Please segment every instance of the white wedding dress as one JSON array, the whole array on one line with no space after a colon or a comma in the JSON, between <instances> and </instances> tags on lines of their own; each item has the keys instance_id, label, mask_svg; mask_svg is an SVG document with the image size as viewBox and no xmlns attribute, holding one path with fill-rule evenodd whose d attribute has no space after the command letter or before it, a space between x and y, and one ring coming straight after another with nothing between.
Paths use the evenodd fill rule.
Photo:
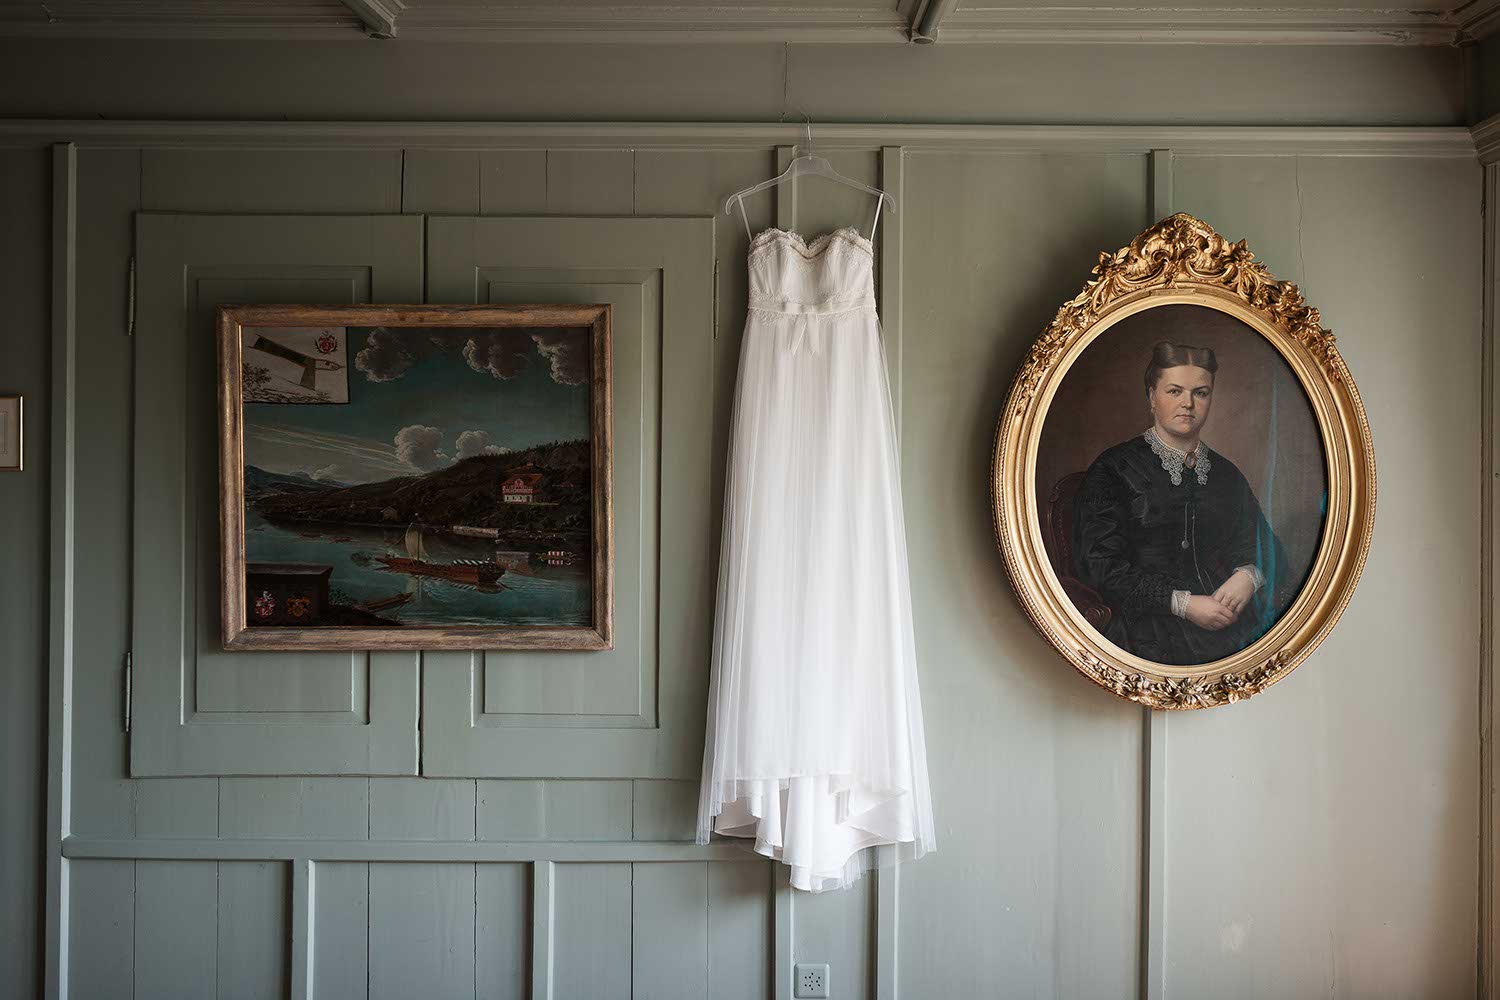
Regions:
<instances>
[{"instance_id":1,"label":"white wedding dress","mask_svg":"<svg viewBox=\"0 0 1500 1000\"><path fill-rule=\"evenodd\" d=\"M750 299L740 361L728 469L698 842L707 844L711 833L754 839L754 850L789 865L793 887L813 891L843 887L884 861L917 858L935 847L917 677L895 427L873 291L873 247L854 229L845 227L807 244L797 234L771 228L752 240L748 258Z\"/></svg>"}]
</instances>

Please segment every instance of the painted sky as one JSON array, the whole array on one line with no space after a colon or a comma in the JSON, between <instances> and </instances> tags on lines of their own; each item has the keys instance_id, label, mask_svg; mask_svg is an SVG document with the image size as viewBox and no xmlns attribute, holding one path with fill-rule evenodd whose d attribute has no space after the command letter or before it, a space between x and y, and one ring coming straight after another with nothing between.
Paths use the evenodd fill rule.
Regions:
<instances>
[{"instance_id":1,"label":"painted sky","mask_svg":"<svg viewBox=\"0 0 1500 1000\"><path fill-rule=\"evenodd\" d=\"M589 436L588 329L527 329L445 330L349 328L349 403L344 405L245 404L245 463L272 472L353 484L427 472L475 454L517 450L551 441L585 439Z\"/></svg>"}]
</instances>

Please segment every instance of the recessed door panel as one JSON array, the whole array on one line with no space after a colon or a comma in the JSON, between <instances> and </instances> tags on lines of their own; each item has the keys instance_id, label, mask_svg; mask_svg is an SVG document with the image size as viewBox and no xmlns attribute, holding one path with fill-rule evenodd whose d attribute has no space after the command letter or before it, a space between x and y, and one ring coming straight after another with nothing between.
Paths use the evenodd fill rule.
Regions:
<instances>
[{"instance_id":1,"label":"recessed door panel","mask_svg":"<svg viewBox=\"0 0 1500 1000\"><path fill-rule=\"evenodd\" d=\"M136 423L135 427L132 774L140 775L414 773L417 656L409 653L227 652L222 649L219 618L218 477L214 309L225 303L409 302L421 298L421 219L401 216L265 217L142 214L137 219Z\"/></svg>"},{"instance_id":2,"label":"recessed door panel","mask_svg":"<svg viewBox=\"0 0 1500 1000\"><path fill-rule=\"evenodd\" d=\"M707 675L714 561L710 533L713 330L713 228L708 219L433 218L428 229L428 300L457 303L608 302L614 306L615 650L600 652L504 651L428 654L424 674L423 773L488 777L692 777L699 768Z\"/></svg>"}]
</instances>

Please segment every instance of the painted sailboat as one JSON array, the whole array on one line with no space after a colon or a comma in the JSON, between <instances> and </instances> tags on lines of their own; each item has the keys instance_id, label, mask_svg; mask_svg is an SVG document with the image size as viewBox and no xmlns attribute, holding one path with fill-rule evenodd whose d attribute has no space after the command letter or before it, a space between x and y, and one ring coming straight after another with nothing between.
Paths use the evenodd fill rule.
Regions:
<instances>
[{"instance_id":1,"label":"painted sailboat","mask_svg":"<svg viewBox=\"0 0 1500 1000\"><path fill-rule=\"evenodd\" d=\"M408 526L404 539L407 557L379 555L375 559L389 570L408 574L417 577L435 577L473 586L484 587L495 587L506 569L496 563L473 559L457 560L450 562L436 562L431 559L424 544L420 527L414 523Z\"/></svg>"}]
</instances>

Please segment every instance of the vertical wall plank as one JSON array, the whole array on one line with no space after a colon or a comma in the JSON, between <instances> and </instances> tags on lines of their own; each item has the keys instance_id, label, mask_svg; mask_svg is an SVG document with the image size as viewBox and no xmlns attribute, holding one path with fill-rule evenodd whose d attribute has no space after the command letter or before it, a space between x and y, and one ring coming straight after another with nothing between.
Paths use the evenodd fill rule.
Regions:
<instances>
[{"instance_id":1,"label":"vertical wall plank","mask_svg":"<svg viewBox=\"0 0 1500 1000\"><path fill-rule=\"evenodd\" d=\"M896 1000L899 989L899 883L901 870L895 861L895 847L883 846L878 848L882 856L882 866L874 876L876 880L875 899L876 915L875 946L875 1000Z\"/></svg>"},{"instance_id":2,"label":"vertical wall plank","mask_svg":"<svg viewBox=\"0 0 1500 1000\"><path fill-rule=\"evenodd\" d=\"M264 1000L285 996L289 982L288 938L289 892L288 866L281 862L220 862L219 873L217 956L218 1000Z\"/></svg>"},{"instance_id":3,"label":"vertical wall plank","mask_svg":"<svg viewBox=\"0 0 1500 1000\"><path fill-rule=\"evenodd\" d=\"M631 865L581 863L555 865L554 956L552 975L554 1000L631 1000L631 929Z\"/></svg>"},{"instance_id":4,"label":"vertical wall plank","mask_svg":"<svg viewBox=\"0 0 1500 1000\"><path fill-rule=\"evenodd\" d=\"M77 547L89 555L89 570L73 580L73 602L89 609L86 626L74 629L75 657L89 666L89 682L76 684L72 693L73 765L70 782L71 832L77 835L124 836L135 833L126 736L122 730L124 687L118 682L130 636L129 603L119 599L130 586L130 507L117 501L121 487L130 477L131 384L119 374L130 370L132 351L126 320L128 262L133 250L133 214L139 203L140 154L138 150L82 149L78 155L78 214L88 222L77 234L78 271L86 277L89 292L76 302L79 351L89 361L76 372L76 393L89 404L78 408L74 453L79 484L75 492Z\"/></svg>"},{"instance_id":5,"label":"vertical wall plank","mask_svg":"<svg viewBox=\"0 0 1500 1000\"><path fill-rule=\"evenodd\" d=\"M907 151L902 224L905 259L902 472L917 654L939 850L901 871L900 986L908 999L942 990L956 996L983 996L998 983L1022 983L1037 996L1131 996L1139 987L1141 710L1082 681L1052 654L1015 600L996 550L989 506L988 464L996 423L1017 365L1064 301L1076 295L1101 249L1122 246L1142 228L1149 188L1145 155L998 155ZM986 774L993 787L983 796L971 794L975 760L1008 761ZM937 479L952 483L951 493L928 488Z\"/></svg>"},{"instance_id":6,"label":"vertical wall plank","mask_svg":"<svg viewBox=\"0 0 1500 1000\"><path fill-rule=\"evenodd\" d=\"M534 908L528 882L529 866L521 864L481 864L476 866L476 930L475 934L476 1000L522 1000L528 996L530 986L527 975L530 914Z\"/></svg>"},{"instance_id":7,"label":"vertical wall plank","mask_svg":"<svg viewBox=\"0 0 1500 1000\"><path fill-rule=\"evenodd\" d=\"M1481 780L1480 925L1479 959L1480 997L1496 998L1500 980L1495 964L1500 960L1500 925L1497 920L1497 825L1500 816L1500 798L1496 792L1497 754L1495 731L1497 704L1495 628L1500 619L1500 587L1496 586L1500 565L1500 535L1497 531L1497 518L1500 514L1500 404L1497 400L1497 389L1500 385L1500 352L1497 348L1497 313L1500 303L1500 165L1488 163L1484 166L1482 310L1483 338L1483 429L1485 438L1482 455L1481 558L1481 593L1480 758Z\"/></svg>"},{"instance_id":8,"label":"vertical wall plank","mask_svg":"<svg viewBox=\"0 0 1500 1000\"><path fill-rule=\"evenodd\" d=\"M370 865L369 995L374 1000L410 1000L414 997L472 998L475 986L475 865L458 863L392 863Z\"/></svg>"},{"instance_id":9,"label":"vertical wall plank","mask_svg":"<svg viewBox=\"0 0 1500 1000\"><path fill-rule=\"evenodd\" d=\"M1275 276L1292 278L1335 335L1369 413L1380 463L1379 510L1366 568L1337 627L1297 671L1268 691L1230 709L1175 714L1171 720L1168 846L1166 996L1209 995L1229 1000L1260 994L1362 996L1471 996L1477 992L1479 797L1478 727L1480 580L1474 533L1480 521L1481 483L1472 430L1482 423L1481 339L1481 232L1474 213L1484 179L1474 162L1414 158L1177 156L1173 167L1177 208L1209 220L1230 239L1244 238ZM1426 578L1411 567L1444 565L1443 574ZM1440 341L1445 362L1434 364L1433 344Z\"/></svg>"},{"instance_id":10,"label":"vertical wall plank","mask_svg":"<svg viewBox=\"0 0 1500 1000\"><path fill-rule=\"evenodd\" d=\"M708 863L708 978L715 1000L765 1000L772 995L770 978L773 960L772 896L771 861L743 861Z\"/></svg>"},{"instance_id":11,"label":"vertical wall plank","mask_svg":"<svg viewBox=\"0 0 1500 1000\"><path fill-rule=\"evenodd\" d=\"M215 997L218 989L217 947L218 865L213 862L137 861L136 866L134 982L135 997L168 1000L198 1000Z\"/></svg>"},{"instance_id":12,"label":"vertical wall plank","mask_svg":"<svg viewBox=\"0 0 1500 1000\"><path fill-rule=\"evenodd\" d=\"M554 1000L556 936L557 866L551 861L539 861L532 864L531 963L531 1000Z\"/></svg>"},{"instance_id":13,"label":"vertical wall plank","mask_svg":"<svg viewBox=\"0 0 1500 1000\"><path fill-rule=\"evenodd\" d=\"M1167 862L1167 833L1165 826L1168 785L1168 733L1170 714L1142 707L1143 738L1143 816L1141 924L1141 994L1144 1000L1163 1000L1166 987L1165 978L1167 919L1166 909L1168 869ZM1173 156L1170 149L1157 149L1150 152L1148 176L1150 185L1147 216L1149 225L1173 214Z\"/></svg>"},{"instance_id":14,"label":"vertical wall plank","mask_svg":"<svg viewBox=\"0 0 1500 1000\"><path fill-rule=\"evenodd\" d=\"M69 863L61 857L61 842L71 831L72 718L75 519L76 310L77 164L76 147L69 143L52 147L52 366L50 430L49 530L50 586L48 594L49 675L48 798L46 854L47 888L46 968L43 975L49 996L67 994L70 959L66 931L70 923Z\"/></svg>"},{"instance_id":15,"label":"vertical wall plank","mask_svg":"<svg viewBox=\"0 0 1500 1000\"><path fill-rule=\"evenodd\" d=\"M698 1000L711 994L708 972L708 865L704 863L650 863L633 865L632 924L636 930L632 940L632 977L634 996L665 1000Z\"/></svg>"},{"instance_id":16,"label":"vertical wall plank","mask_svg":"<svg viewBox=\"0 0 1500 1000\"><path fill-rule=\"evenodd\" d=\"M874 880L867 877L842 890L815 894L796 893L794 963L826 963L830 965L831 986L837 996L865 999L871 995L874 951Z\"/></svg>"},{"instance_id":17,"label":"vertical wall plank","mask_svg":"<svg viewBox=\"0 0 1500 1000\"><path fill-rule=\"evenodd\" d=\"M135 917L135 863L130 861L87 860L70 862L70 887L72 894L68 932L70 963L66 978L70 997L94 1000L133 999Z\"/></svg>"},{"instance_id":18,"label":"vertical wall plank","mask_svg":"<svg viewBox=\"0 0 1500 1000\"><path fill-rule=\"evenodd\" d=\"M366 997L369 965L369 865L361 863L341 863L319 862L315 869L315 891L312 898L310 958L312 968L311 995L322 1000L341 1000Z\"/></svg>"},{"instance_id":19,"label":"vertical wall plank","mask_svg":"<svg viewBox=\"0 0 1500 1000\"><path fill-rule=\"evenodd\" d=\"M791 886L789 868L779 863L770 866L773 901L773 925L772 1000L791 1000L793 989L793 969L795 958L796 891Z\"/></svg>"},{"instance_id":20,"label":"vertical wall plank","mask_svg":"<svg viewBox=\"0 0 1500 1000\"><path fill-rule=\"evenodd\" d=\"M317 868L310 859L300 858L292 861L291 920L289 953L290 969L290 1000L312 1000L315 982L315 950L314 933L315 929Z\"/></svg>"}]
</instances>

